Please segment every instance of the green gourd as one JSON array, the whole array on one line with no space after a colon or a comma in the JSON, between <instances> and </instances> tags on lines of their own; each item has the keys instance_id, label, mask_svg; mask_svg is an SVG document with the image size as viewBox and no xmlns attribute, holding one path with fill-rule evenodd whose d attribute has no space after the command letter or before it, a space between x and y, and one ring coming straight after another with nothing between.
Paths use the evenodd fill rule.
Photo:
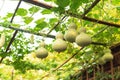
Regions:
<instances>
[{"instance_id":1,"label":"green gourd","mask_svg":"<svg viewBox=\"0 0 120 80\"><path fill-rule=\"evenodd\" d=\"M103 56L106 62L113 60L113 56L110 49L105 49L104 52L105 53L104 56Z\"/></svg>"},{"instance_id":2,"label":"green gourd","mask_svg":"<svg viewBox=\"0 0 120 80\"><path fill-rule=\"evenodd\" d=\"M67 31L66 31L64 36L65 40L67 40L69 42L75 42L76 37L78 34L76 28L78 26L74 25L74 24L73 22L71 27L71 25L69 26Z\"/></svg>"},{"instance_id":3,"label":"green gourd","mask_svg":"<svg viewBox=\"0 0 120 80\"><path fill-rule=\"evenodd\" d=\"M107 62L106 61L103 56L99 58L97 62L98 64L103 65Z\"/></svg>"},{"instance_id":4,"label":"green gourd","mask_svg":"<svg viewBox=\"0 0 120 80\"><path fill-rule=\"evenodd\" d=\"M80 46L83 47L89 45L92 41L91 37L87 34L83 32L81 32L76 38L75 42Z\"/></svg>"},{"instance_id":5,"label":"green gourd","mask_svg":"<svg viewBox=\"0 0 120 80\"><path fill-rule=\"evenodd\" d=\"M48 51L44 48L45 44L44 42L41 42L40 47L35 51L36 55L37 58L41 58L42 59L47 57L48 55Z\"/></svg>"},{"instance_id":6,"label":"green gourd","mask_svg":"<svg viewBox=\"0 0 120 80\"><path fill-rule=\"evenodd\" d=\"M73 22L71 24L70 22L68 29L70 28L71 29L77 29L77 25Z\"/></svg>"},{"instance_id":7,"label":"green gourd","mask_svg":"<svg viewBox=\"0 0 120 80\"><path fill-rule=\"evenodd\" d=\"M67 44L63 39L63 34L59 32L58 34L57 32L56 39L52 44L53 51L54 50L57 52L61 52L66 50L67 48Z\"/></svg>"},{"instance_id":8,"label":"green gourd","mask_svg":"<svg viewBox=\"0 0 120 80\"><path fill-rule=\"evenodd\" d=\"M79 29L78 28L78 32L79 34L83 32L86 33L86 28L82 27Z\"/></svg>"}]
</instances>

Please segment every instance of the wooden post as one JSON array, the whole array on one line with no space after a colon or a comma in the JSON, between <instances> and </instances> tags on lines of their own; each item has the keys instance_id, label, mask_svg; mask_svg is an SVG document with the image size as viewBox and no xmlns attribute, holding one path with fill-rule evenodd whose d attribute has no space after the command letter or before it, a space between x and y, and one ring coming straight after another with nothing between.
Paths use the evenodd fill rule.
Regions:
<instances>
[{"instance_id":1,"label":"wooden post","mask_svg":"<svg viewBox=\"0 0 120 80\"><path fill-rule=\"evenodd\" d=\"M96 76L95 78L95 72L96 72L94 67L93 72L93 80L95 80Z\"/></svg>"},{"instance_id":2,"label":"wooden post","mask_svg":"<svg viewBox=\"0 0 120 80\"><path fill-rule=\"evenodd\" d=\"M88 71L86 71L86 80L89 80L88 73Z\"/></svg>"},{"instance_id":3,"label":"wooden post","mask_svg":"<svg viewBox=\"0 0 120 80\"><path fill-rule=\"evenodd\" d=\"M114 70L113 65L113 61L110 61L111 70L112 80L114 80Z\"/></svg>"}]
</instances>

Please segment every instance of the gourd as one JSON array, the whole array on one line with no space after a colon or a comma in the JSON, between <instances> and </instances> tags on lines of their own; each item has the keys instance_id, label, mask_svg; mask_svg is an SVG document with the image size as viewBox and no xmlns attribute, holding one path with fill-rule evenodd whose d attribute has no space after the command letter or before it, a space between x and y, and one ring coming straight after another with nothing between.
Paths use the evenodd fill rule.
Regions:
<instances>
[{"instance_id":1,"label":"gourd","mask_svg":"<svg viewBox=\"0 0 120 80\"><path fill-rule=\"evenodd\" d=\"M75 42L75 41L77 34L78 34L76 29L77 27L75 23L71 23L69 26L67 31L66 31L64 36L65 40L67 40L69 42Z\"/></svg>"},{"instance_id":2,"label":"gourd","mask_svg":"<svg viewBox=\"0 0 120 80\"><path fill-rule=\"evenodd\" d=\"M113 55L111 54L111 50L110 49L106 49L102 52L104 52L104 54L100 59L99 57L98 64L102 65L109 61L113 60Z\"/></svg>"},{"instance_id":3,"label":"gourd","mask_svg":"<svg viewBox=\"0 0 120 80\"><path fill-rule=\"evenodd\" d=\"M63 35L61 32L57 33L56 38L56 39L52 44L53 51L54 49L56 52L60 52L65 51L67 47L67 43L63 40Z\"/></svg>"},{"instance_id":4,"label":"gourd","mask_svg":"<svg viewBox=\"0 0 120 80\"><path fill-rule=\"evenodd\" d=\"M33 33L30 37L30 43L33 44L34 44L34 37Z\"/></svg>"},{"instance_id":5,"label":"gourd","mask_svg":"<svg viewBox=\"0 0 120 80\"><path fill-rule=\"evenodd\" d=\"M110 49L106 49L105 51L104 49L104 53L105 53L103 57L104 58L106 62L113 60L113 56Z\"/></svg>"},{"instance_id":6,"label":"gourd","mask_svg":"<svg viewBox=\"0 0 120 80\"><path fill-rule=\"evenodd\" d=\"M6 34L2 33L0 39L0 49L5 43L5 35Z\"/></svg>"},{"instance_id":7,"label":"gourd","mask_svg":"<svg viewBox=\"0 0 120 80\"><path fill-rule=\"evenodd\" d=\"M86 28L82 27L79 29L78 30L78 34L82 33L82 32L86 33Z\"/></svg>"},{"instance_id":8,"label":"gourd","mask_svg":"<svg viewBox=\"0 0 120 80\"><path fill-rule=\"evenodd\" d=\"M70 22L68 29L70 28L71 29L77 29L77 25L73 22L71 24Z\"/></svg>"},{"instance_id":9,"label":"gourd","mask_svg":"<svg viewBox=\"0 0 120 80\"><path fill-rule=\"evenodd\" d=\"M45 43L43 42L41 42L40 47L35 51L36 55L37 58L41 58L42 59L47 57L48 55L48 51L43 47L45 47Z\"/></svg>"},{"instance_id":10,"label":"gourd","mask_svg":"<svg viewBox=\"0 0 120 80\"><path fill-rule=\"evenodd\" d=\"M83 47L89 45L92 41L91 37L87 34L86 34L85 30L80 32L78 33L80 33L76 38L75 42L80 46Z\"/></svg>"},{"instance_id":11,"label":"gourd","mask_svg":"<svg viewBox=\"0 0 120 80\"><path fill-rule=\"evenodd\" d=\"M99 58L97 62L98 64L102 65L106 63L106 61L103 56Z\"/></svg>"}]
</instances>

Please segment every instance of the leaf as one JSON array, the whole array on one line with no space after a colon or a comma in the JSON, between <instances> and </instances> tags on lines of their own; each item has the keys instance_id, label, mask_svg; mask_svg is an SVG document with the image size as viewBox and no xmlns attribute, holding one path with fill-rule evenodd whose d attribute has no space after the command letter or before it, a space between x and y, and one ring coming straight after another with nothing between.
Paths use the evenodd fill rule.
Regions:
<instances>
[{"instance_id":1,"label":"leaf","mask_svg":"<svg viewBox=\"0 0 120 80\"><path fill-rule=\"evenodd\" d=\"M53 12L51 10L45 9L40 13L45 14L51 14Z\"/></svg>"},{"instance_id":2,"label":"leaf","mask_svg":"<svg viewBox=\"0 0 120 80\"><path fill-rule=\"evenodd\" d=\"M35 26L34 30L37 31L39 31L48 26L47 22L43 21L41 22Z\"/></svg>"},{"instance_id":3,"label":"leaf","mask_svg":"<svg viewBox=\"0 0 120 80\"><path fill-rule=\"evenodd\" d=\"M25 23L28 24L32 22L33 20L33 18L31 17L25 17L23 18Z\"/></svg>"},{"instance_id":4,"label":"leaf","mask_svg":"<svg viewBox=\"0 0 120 80\"><path fill-rule=\"evenodd\" d=\"M41 9L38 7L32 6L34 7L29 8L29 12L31 13L35 13L39 11Z\"/></svg>"},{"instance_id":5,"label":"leaf","mask_svg":"<svg viewBox=\"0 0 120 80\"><path fill-rule=\"evenodd\" d=\"M70 1L71 0L56 0L56 4L61 7L63 8L69 5Z\"/></svg>"},{"instance_id":6,"label":"leaf","mask_svg":"<svg viewBox=\"0 0 120 80\"><path fill-rule=\"evenodd\" d=\"M82 3L82 1L80 0L71 0L70 8L72 11L76 11Z\"/></svg>"},{"instance_id":7,"label":"leaf","mask_svg":"<svg viewBox=\"0 0 120 80\"><path fill-rule=\"evenodd\" d=\"M11 26L16 27L20 27L20 24L16 24L12 23Z\"/></svg>"},{"instance_id":8,"label":"leaf","mask_svg":"<svg viewBox=\"0 0 120 80\"><path fill-rule=\"evenodd\" d=\"M65 12L65 8L58 6L60 7L55 7L51 9L52 11L61 13Z\"/></svg>"},{"instance_id":9,"label":"leaf","mask_svg":"<svg viewBox=\"0 0 120 80\"><path fill-rule=\"evenodd\" d=\"M49 20L50 25L51 24L55 24L58 20L57 18L52 18L50 19Z\"/></svg>"},{"instance_id":10,"label":"leaf","mask_svg":"<svg viewBox=\"0 0 120 80\"><path fill-rule=\"evenodd\" d=\"M17 15L22 16L26 16L28 12L27 11L27 10L23 8L19 8L17 11Z\"/></svg>"},{"instance_id":11,"label":"leaf","mask_svg":"<svg viewBox=\"0 0 120 80\"><path fill-rule=\"evenodd\" d=\"M37 20L36 19L35 23L38 24L44 21L45 19L46 18L42 18Z\"/></svg>"},{"instance_id":12,"label":"leaf","mask_svg":"<svg viewBox=\"0 0 120 80\"><path fill-rule=\"evenodd\" d=\"M9 18L13 16L13 13L7 13L6 17Z\"/></svg>"},{"instance_id":13,"label":"leaf","mask_svg":"<svg viewBox=\"0 0 120 80\"><path fill-rule=\"evenodd\" d=\"M0 26L6 27L10 27L8 26L11 25L11 23L9 21L5 20L4 22L0 22Z\"/></svg>"},{"instance_id":14,"label":"leaf","mask_svg":"<svg viewBox=\"0 0 120 80\"><path fill-rule=\"evenodd\" d=\"M43 0L47 2L52 1L50 0Z\"/></svg>"}]
</instances>

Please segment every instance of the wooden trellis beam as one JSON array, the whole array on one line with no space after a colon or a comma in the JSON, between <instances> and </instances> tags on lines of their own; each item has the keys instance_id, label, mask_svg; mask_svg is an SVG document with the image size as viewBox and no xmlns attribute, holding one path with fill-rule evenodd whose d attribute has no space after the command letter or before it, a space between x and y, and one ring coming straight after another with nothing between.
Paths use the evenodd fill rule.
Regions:
<instances>
[{"instance_id":1,"label":"wooden trellis beam","mask_svg":"<svg viewBox=\"0 0 120 80\"><path fill-rule=\"evenodd\" d=\"M85 16L73 13L66 11L68 15L72 16L73 17L85 20L92 22L93 22L106 25L113 27L115 27L120 28L120 24L117 24L110 22L105 21L92 18ZM22 0L24 1L38 6L48 9L54 8L54 6L49 5L45 3L36 1L34 0ZM88 8L89 10L87 10L84 14L88 13L90 10L90 9L91 9L96 5L94 4L96 3L100 0L96 0L96 1L93 5L92 3L91 8Z\"/></svg>"},{"instance_id":2,"label":"wooden trellis beam","mask_svg":"<svg viewBox=\"0 0 120 80\"><path fill-rule=\"evenodd\" d=\"M39 33L28 31L30 30L26 30L13 27L9 26L11 27L7 27L10 29L15 30L26 33L33 34L39 36L46 36L46 37L55 39L55 35L53 35L42 33L39 32ZM107 44L105 43L95 42L93 42L90 44L99 45L107 46Z\"/></svg>"}]
</instances>

